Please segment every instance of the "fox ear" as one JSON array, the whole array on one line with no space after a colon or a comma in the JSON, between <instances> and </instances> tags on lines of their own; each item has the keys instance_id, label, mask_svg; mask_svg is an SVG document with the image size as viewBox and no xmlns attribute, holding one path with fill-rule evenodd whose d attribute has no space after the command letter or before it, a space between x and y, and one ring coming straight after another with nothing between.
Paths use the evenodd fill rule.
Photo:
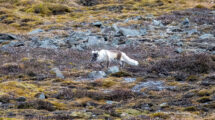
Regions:
<instances>
[{"instance_id":1,"label":"fox ear","mask_svg":"<svg viewBox=\"0 0 215 120\"><path fill-rule=\"evenodd\" d=\"M92 51L92 54L97 53L99 52L97 51Z\"/></svg>"}]
</instances>

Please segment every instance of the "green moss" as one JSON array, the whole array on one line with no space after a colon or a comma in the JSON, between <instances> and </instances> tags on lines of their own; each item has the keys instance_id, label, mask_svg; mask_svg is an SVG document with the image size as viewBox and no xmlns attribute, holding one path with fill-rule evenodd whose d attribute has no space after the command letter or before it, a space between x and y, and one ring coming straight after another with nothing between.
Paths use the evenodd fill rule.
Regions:
<instances>
[{"instance_id":1,"label":"green moss","mask_svg":"<svg viewBox=\"0 0 215 120\"><path fill-rule=\"evenodd\" d=\"M205 96L200 98L196 101L200 103L205 103L211 101L211 98L209 96Z\"/></svg>"},{"instance_id":2,"label":"green moss","mask_svg":"<svg viewBox=\"0 0 215 120\"><path fill-rule=\"evenodd\" d=\"M151 117L156 118L161 118L165 119L169 118L168 114L161 112L155 112L157 113L153 113L152 112Z\"/></svg>"},{"instance_id":3,"label":"green moss","mask_svg":"<svg viewBox=\"0 0 215 120\"><path fill-rule=\"evenodd\" d=\"M214 5L210 8L215 9L215 5Z\"/></svg>"},{"instance_id":4,"label":"green moss","mask_svg":"<svg viewBox=\"0 0 215 120\"><path fill-rule=\"evenodd\" d=\"M199 96L209 96L210 95L210 91L207 89L203 89L201 90L196 94Z\"/></svg>"},{"instance_id":5,"label":"green moss","mask_svg":"<svg viewBox=\"0 0 215 120\"><path fill-rule=\"evenodd\" d=\"M141 112L135 109L126 109L125 111L124 109L125 113L136 116L139 115L141 115Z\"/></svg>"},{"instance_id":6,"label":"green moss","mask_svg":"<svg viewBox=\"0 0 215 120\"><path fill-rule=\"evenodd\" d=\"M107 88L112 86L116 84L116 82L110 79L104 79L102 82L102 86L107 87Z\"/></svg>"},{"instance_id":7,"label":"green moss","mask_svg":"<svg viewBox=\"0 0 215 120\"><path fill-rule=\"evenodd\" d=\"M24 11L29 12L31 12L39 14L48 16L51 15L63 14L67 12L71 12L70 11L69 7L65 6L66 5L56 4L49 4L42 3L34 5L26 10Z\"/></svg>"},{"instance_id":8,"label":"green moss","mask_svg":"<svg viewBox=\"0 0 215 120\"><path fill-rule=\"evenodd\" d=\"M195 111L197 110L195 106L188 106L190 107L186 107L182 110L185 111L192 111L190 112Z\"/></svg>"},{"instance_id":9,"label":"green moss","mask_svg":"<svg viewBox=\"0 0 215 120\"><path fill-rule=\"evenodd\" d=\"M186 80L189 81L198 81L199 77L198 79L198 76L194 75L190 75L189 78L188 76Z\"/></svg>"},{"instance_id":10,"label":"green moss","mask_svg":"<svg viewBox=\"0 0 215 120\"><path fill-rule=\"evenodd\" d=\"M207 8L203 5L199 4L194 7L196 8Z\"/></svg>"}]
</instances>

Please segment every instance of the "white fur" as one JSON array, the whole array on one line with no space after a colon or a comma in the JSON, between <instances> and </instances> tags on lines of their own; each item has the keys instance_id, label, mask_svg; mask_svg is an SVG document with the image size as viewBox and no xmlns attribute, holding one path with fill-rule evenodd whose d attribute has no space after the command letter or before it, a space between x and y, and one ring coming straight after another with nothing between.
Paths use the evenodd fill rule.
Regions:
<instances>
[{"instance_id":1,"label":"white fur","mask_svg":"<svg viewBox=\"0 0 215 120\"><path fill-rule=\"evenodd\" d=\"M100 62L108 61L111 62L115 60L116 60L117 56L117 52L112 51L108 50L105 50L103 49L99 51L92 51L92 54L97 53L98 53L98 56L97 61ZM138 66L139 65L138 61L135 60L130 58L123 52L121 52L122 55L120 59L120 62L126 62L126 63L134 66Z\"/></svg>"}]
</instances>

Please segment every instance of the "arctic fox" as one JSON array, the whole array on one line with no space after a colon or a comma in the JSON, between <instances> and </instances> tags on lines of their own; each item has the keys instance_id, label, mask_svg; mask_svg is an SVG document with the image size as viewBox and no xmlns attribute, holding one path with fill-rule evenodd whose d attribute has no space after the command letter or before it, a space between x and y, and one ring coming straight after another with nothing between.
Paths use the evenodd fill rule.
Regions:
<instances>
[{"instance_id":1,"label":"arctic fox","mask_svg":"<svg viewBox=\"0 0 215 120\"><path fill-rule=\"evenodd\" d=\"M99 51L92 51L92 57L91 62L92 62L96 61L101 63L99 64L103 67L104 67L102 63L105 62L107 62L107 69L110 65L110 62L114 61L118 61L121 67L123 67L124 63L131 64L129 65L137 66L139 65L138 61L135 60L128 57L124 52L113 50L105 50L103 49Z\"/></svg>"}]
</instances>

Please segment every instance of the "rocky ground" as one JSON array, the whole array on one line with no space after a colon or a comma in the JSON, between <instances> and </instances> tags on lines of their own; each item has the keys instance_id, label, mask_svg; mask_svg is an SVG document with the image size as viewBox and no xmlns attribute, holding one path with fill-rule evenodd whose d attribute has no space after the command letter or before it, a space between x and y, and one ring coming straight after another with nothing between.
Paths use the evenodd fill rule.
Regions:
<instances>
[{"instance_id":1,"label":"rocky ground","mask_svg":"<svg viewBox=\"0 0 215 120\"><path fill-rule=\"evenodd\" d=\"M184 10L170 12L156 17L152 15L146 15L127 17L125 19L90 22L83 22L75 27L66 27L54 29L36 29L26 34L16 34L0 33L0 99L0 119L88 119L126 119L124 120L137 119L173 119L188 120L209 119L213 120L215 117L215 50L215 11L211 9L198 7ZM102 48L120 50L126 53L132 58L139 61L140 65L136 67L127 65L120 70L114 62L109 69L101 69L97 62L90 64L91 54L91 50L100 49Z\"/></svg>"}]
</instances>

